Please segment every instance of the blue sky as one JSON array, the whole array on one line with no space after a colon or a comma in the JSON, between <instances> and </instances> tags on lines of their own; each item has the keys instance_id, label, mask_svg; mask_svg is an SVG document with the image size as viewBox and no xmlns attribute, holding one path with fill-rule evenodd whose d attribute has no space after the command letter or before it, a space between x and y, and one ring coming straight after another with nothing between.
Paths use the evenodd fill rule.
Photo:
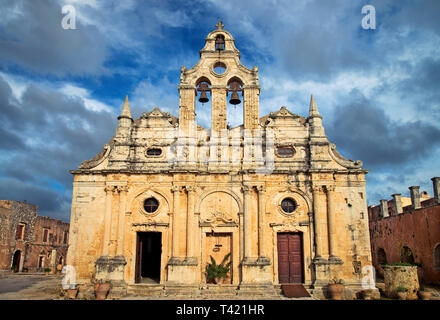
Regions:
<instances>
[{"instance_id":1,"label":"blue sky","mask_svg":"<svg viewBox=\"0 0 440 320\"><path fill-rule=\"evenodd\" d=\"M258 66L261 86L260 117L285 105L293 113L307 116L310 94L314 93L329 139L347 159L361 160L370 172L367 176L367 203L374 204L394 193L408 194L408 186L417 185L432 194L431 177L440 175L440 87L440 1L372 1L321 0L279 1L195 1L5 0L0 5L0 199L28 200L39 205L40 214L69 220L73 177L69 172L84 160L92 158L113 135L124 98L128 93L134 118L156 106L178 116L178 85L181 66L192 67L198 60L206 36L220 19L235 38L244 65L248 67ZM62 13L60 8L69 3L76 9L76 30L66 30L61 27ZM372 4L377 14L375 31L361 28L362 6ZM228 112L229 123L239 125L241 110L231 108ZM200 113L199 123L209 127L209 113Z\"/></svg>"}]
</instances>

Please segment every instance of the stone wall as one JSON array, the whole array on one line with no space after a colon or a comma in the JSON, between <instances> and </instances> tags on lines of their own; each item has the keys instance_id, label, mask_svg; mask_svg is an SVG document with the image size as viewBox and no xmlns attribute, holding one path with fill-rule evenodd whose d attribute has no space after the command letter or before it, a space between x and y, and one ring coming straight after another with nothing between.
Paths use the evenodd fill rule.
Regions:
<instances>
[{"instance_id":1,"label":"stone wall","mask_svg":"<svg viewBox=\"0 0 440 320\"><path fill-rule=\"evenodd\" d=\"M46 266L54 269L59 262L60 256L65 264L68 246L68 238L64 244L64 232L69 232L69 223L47 217L38 216L37 212L38 206L36 205L10 200L0 200L0 270L10 270L14 254L18 249L21 253L21 262L19 267L19 271L30 271L28 272L42 271ZM23 238L16 240L16 232L18 224L24 224L24 230ZM45 227L49 231L47 242L43 242L43 230ZM42 268L38 268L39 260L39 256L44 256Z\"/></svg>"},{"instance_id":2,"label":"stone wall","mask_svg":"<svg viewBox=\"0 0 440 320\"><path fill-rule=\"evenodd\" d=\"M371 241L371 247L373 263L380 276L383 272L380 263L386 256L386 263L392 263L401 262L401 255L407 246L412 252L414 263L420 263L422 266L419 272L423 282L440 284L440 266L438 266L440 238L440 204L435 196L420 202L420 208L415 209L413 204L407 205L400 210L396 209L393 201L385 201L382 210L380 206L373 206L369 207L369 225ZM399 210L402 213L396 215ZM411 259L410 256L404 259ZM388 208L388 216L386 213ZM385 214L381 213L385 210Z\"/></svg>"}]
</instances>

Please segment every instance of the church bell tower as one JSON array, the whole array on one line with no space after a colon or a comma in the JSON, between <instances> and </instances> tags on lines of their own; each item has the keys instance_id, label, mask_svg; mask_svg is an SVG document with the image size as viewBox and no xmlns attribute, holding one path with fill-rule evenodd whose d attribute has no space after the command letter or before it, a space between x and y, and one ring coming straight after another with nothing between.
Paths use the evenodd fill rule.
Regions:
<instances>
[{"instance_id":1,"label":"church bell tower","mask_svg":"<svg viewBox=\"0 0 440 320\"><path fill-rule=\"evenodd\" d=\"M240 52L235 46L235 41L231 34L223 29L224 24L220 21L216 24L217 29L208 34L204 48L200 52L200 60L194 67L187 69L182 65L181 70L181 76L179 88L179 125L182 130L188 130L195 122L195 109L196 99L203 103L211 102L212 113L211 129L216 132L227 129L227 105L229 96L229 103L233 105L243 105L243 125L245 129L256 129L259 125L259 97L260 87L258 83L258 68L248 69L240 63Z\"/></svg>"}]
</instances>

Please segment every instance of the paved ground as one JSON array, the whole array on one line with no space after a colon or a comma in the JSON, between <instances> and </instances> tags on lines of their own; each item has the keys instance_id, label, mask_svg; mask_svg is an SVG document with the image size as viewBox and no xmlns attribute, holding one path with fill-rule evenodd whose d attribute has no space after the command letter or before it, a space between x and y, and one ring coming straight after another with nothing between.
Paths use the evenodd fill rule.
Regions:
<instances>
[{"instance_id":1,"label":"paved ground","mask_svg":"<svg viewBox=\"0 0 440 320\"><path fill-rule=\"evenodd\" d=\"M63 300L61 285L63 275L28 274L0 273L0 300ZM208 295L204 296L164 296L160 297L154 296L137 296L131 295L123 298L122 300L179 300L183 299L188 300L274 300L297 300L283 297L263 297L259 296L249 297L239 296L235 295L213 296ZM427 289L432 292L432 300L440 300L440 287L436 286L427 286ZM379 282L376 285L383 290L384 284ZM313 298L305 298L309 300Z\"/></svg>"},{"instance_id":2,"label":"paved ground","mask_svg":"<svg viewBox=\"0 0 440 320\"><path fill-rule=\"evenodd\" d=\"M46 300L63 299L60 295L61 281L64 275L50 275L46 276L45 274L4 274L0 279L0 300Z\"/></svg>"}]
</instances>

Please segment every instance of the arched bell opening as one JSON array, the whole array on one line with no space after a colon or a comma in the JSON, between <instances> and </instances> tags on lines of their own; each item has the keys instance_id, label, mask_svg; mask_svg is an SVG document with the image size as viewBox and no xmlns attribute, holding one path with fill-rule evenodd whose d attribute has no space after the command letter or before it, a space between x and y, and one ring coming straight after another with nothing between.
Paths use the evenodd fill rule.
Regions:
<instances>
[{"instance_id":1,"label":"arched bell opening","mask_svg":"<svg viewBox=\"0 0 440 320\"><path fill-rule=\"evenodd\" d=\"M228 106L227 111L228 127L232 128L242 124L243 114L243 82L237 77L232 77L228 82L227 98Z\"/></svg>"},{"instance_id":2,"label":"arched bell opening","mask_svg":"<svg viewBox=\"0 0 440 320\"><path fill-rule=\"evenodd\" d=\"M197 80L195 85L196 89L195 92L196 96L195 103L195 113L196 123L206 128L209 128L211 123L211 112L212 102L211 87L211 83L209 79L205 77L202 77Z\"/></svg>"},{"instance_id":3,"label":"arched bell opening","mask_svg":"<svg viewBox=\"0 0 440 320\"><path fill-rule=\"evenodd\" d=\"M215 41L215 50L219 50L220 51L225 50L225 36L220 34L216 36Z\"/></svg>"}]
</instances>

